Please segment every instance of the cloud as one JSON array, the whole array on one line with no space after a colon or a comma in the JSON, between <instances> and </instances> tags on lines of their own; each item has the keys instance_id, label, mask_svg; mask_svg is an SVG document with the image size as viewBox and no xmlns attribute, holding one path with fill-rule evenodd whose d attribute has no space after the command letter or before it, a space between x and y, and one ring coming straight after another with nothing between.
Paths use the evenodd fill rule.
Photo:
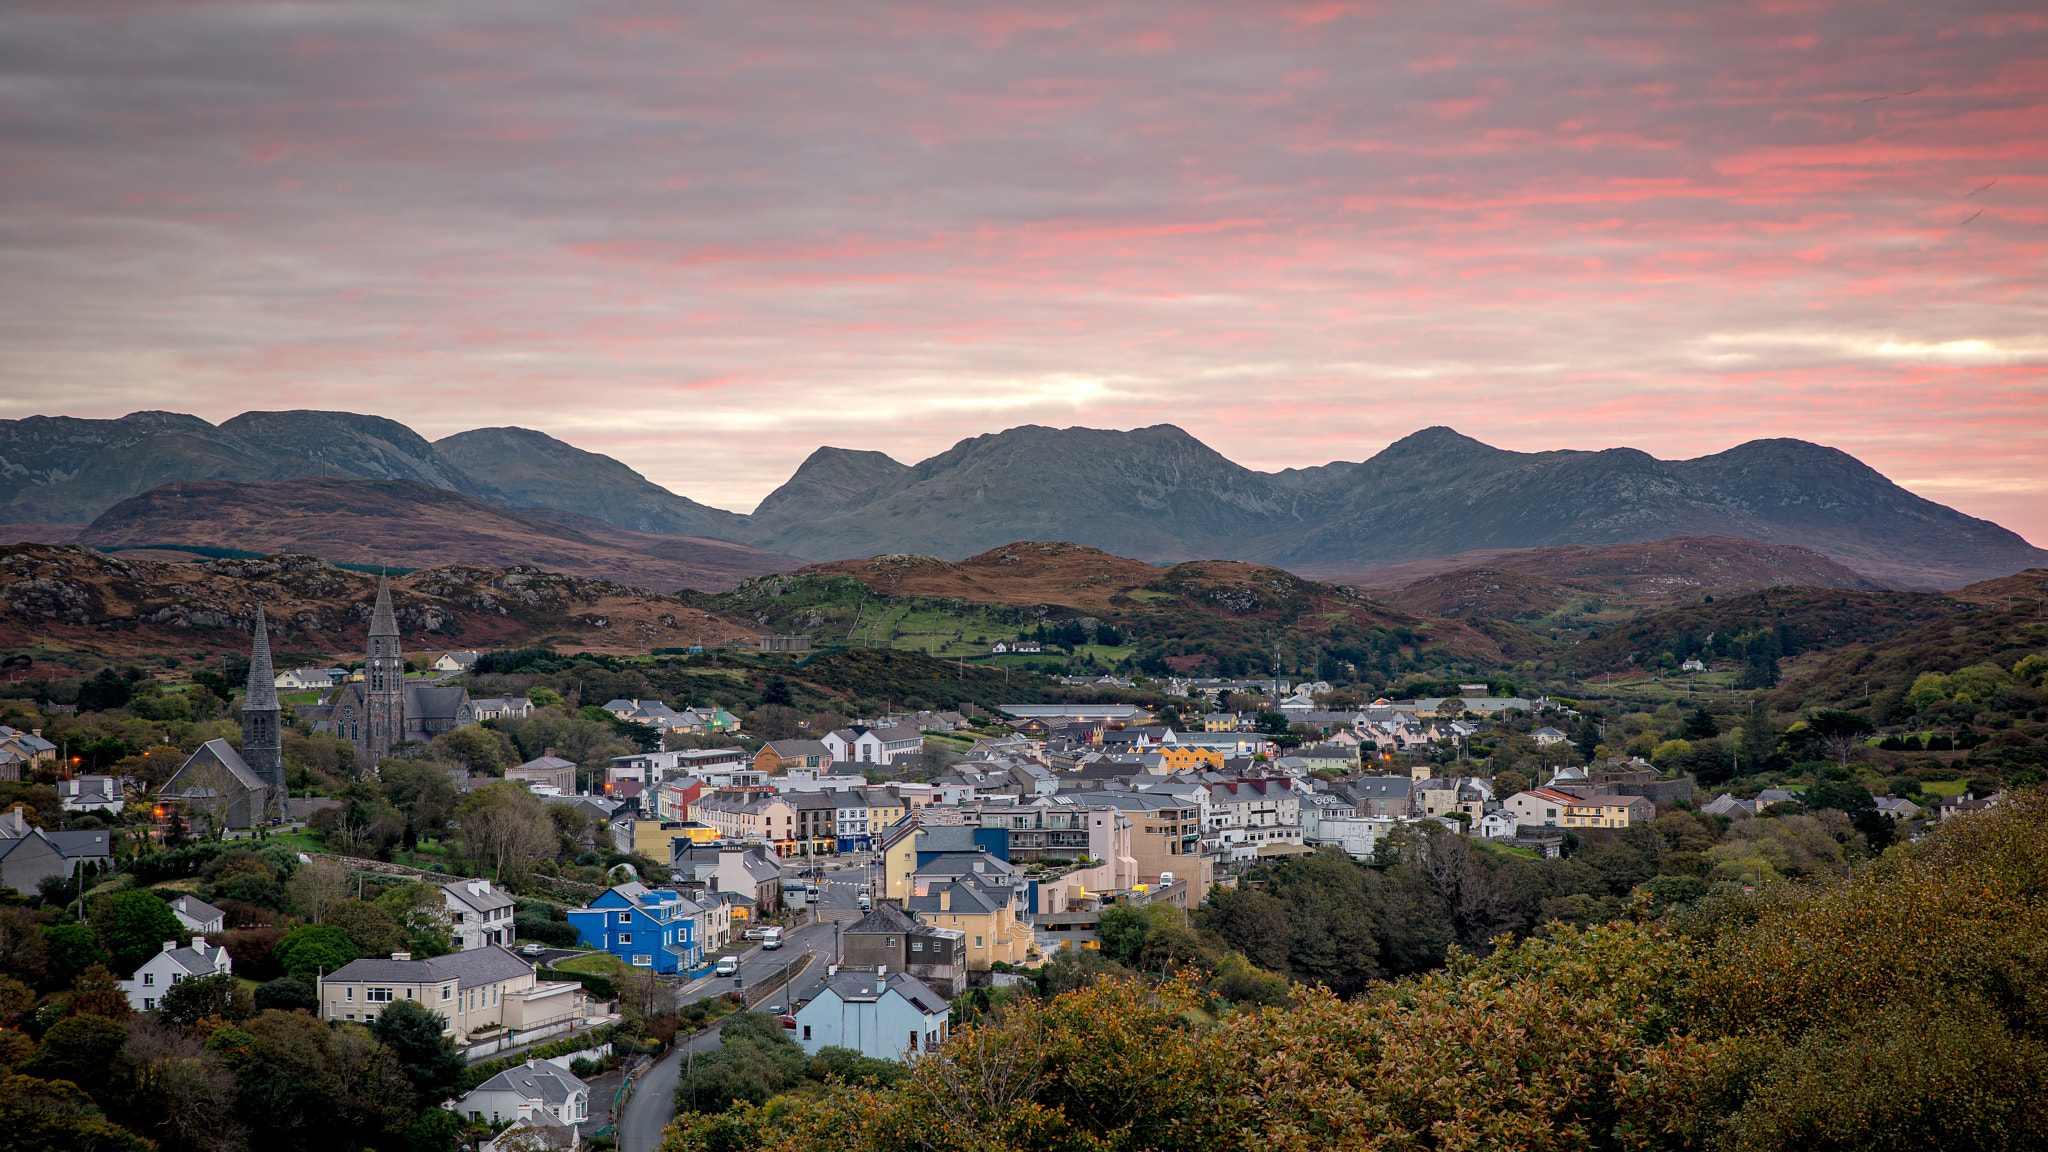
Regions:
<instances>
[{"instance_id":1,"label":"cloud","mask_svg":"<svg viewBox=\"0 0 2048 1152\"><path fill-rule=\"evenodd\" d=\"M1799 435L1843 448L1926 493L2048 541L2048 512L2031 481L2048 461L2041 313L2048 196L2048 20L2024 5L1236 4L669 4L494 0L351 3L23 4L0 9L0 277L0 416L177 408L218 420L247 409L312 406L381 412L432 435L516 422L610 454L694 499L748 508L820 442L920 459L964 437L1015 423L1183 426L1234 458L1265 468L1359 458L1415 428L1441 422L1510 448L1638 446L1667 457L1701 455L1762 435Z\"/></svg>"}]
</instances>

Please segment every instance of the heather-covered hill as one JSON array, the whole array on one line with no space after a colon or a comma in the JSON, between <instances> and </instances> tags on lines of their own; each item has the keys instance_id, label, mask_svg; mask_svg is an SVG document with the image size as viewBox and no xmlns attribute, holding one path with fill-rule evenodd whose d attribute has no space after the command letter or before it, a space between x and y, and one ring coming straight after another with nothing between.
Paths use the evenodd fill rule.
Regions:
<instances>
[{"instance_id":1,"label":"heather-covered hill","mask_svg":"<svg viewBox=\"0 0 2048 1152\"><path fill-rule=\"evenodd\" d=\"M604 539L410 480L302 479L279 483L189 482L167 485L115 505L78 536L79 542L96 546L196 545L258 553L299 551L343 563L422 567L461 563L493 567L521 565L670 592L680 587L719 588L745 577L790 566L784 558L747 545L641 534L602 525Z\"/></svg>"},{"instance_id":2,"label":"heather-covered hill","mask_svg":"<svg viewBox=\"0 0 2048 1152\"><path fill-rule=\"evenodd\" d=\"M216 560L200 564L149 563L84 547L27 545L0 548L0 648L90 652L112 659L150 652L246 652L256 603L264 603L279 651L346 654L363 649L377 579L305 554ZM491 569L457 563L392 578L394 603L408 645L415 650L546 645L637 653L660 647L749 642L759 632L744 621L718 618L638 588L522 567Z\"/></svg>"}]
</instances>

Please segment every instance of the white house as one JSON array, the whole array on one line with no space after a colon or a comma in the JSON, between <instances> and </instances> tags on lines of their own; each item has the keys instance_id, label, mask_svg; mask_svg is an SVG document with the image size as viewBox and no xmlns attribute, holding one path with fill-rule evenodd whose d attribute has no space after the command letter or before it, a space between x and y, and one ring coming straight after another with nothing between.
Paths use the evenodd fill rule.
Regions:
<instances>
[{"instance_id":1,"label":"white house","mask_svg":"<svg viewBox=\"0 0 2048 1152\"><path fill-rule=\"evenodd\" d=\"M494 945L511 945L515 939L513 899L484 879L464 879L443 885L443 890L451 937L458 951L467 951Z\"/></svg>"},{"instance_id":2,"label":"white house","mask_svg":"<svg viewBox=\"0 0 2048 1152\"><path fill-rule=\"evenodd\" d=\"M829 977L817 996L800 1008L795 1015L798 1043L812 1055L828 1045L852 1048L871 1058L907 1061L910 1057L937 1050L947 1039L949 1003L912 975L882 971L841 970Z\"/></svg>"},{"instance_id":3,"label":"white house","mask_svg":"<svg viewBox=\"0 0 2048 1152\"><path fill-rule=\"evenodd\" d=\"M525 718L533 709L534 703L525 697L509 696L483 699L474 699L470 702L472 713L478 721Z\"/></svg>"},{"instance_id":4,"label":"white house","mask_svg":"<svg viewBox=\"0 0 2048 1152\"><path fill-rule=\"evenodd\" d=\"M1488 812L1479 819L1474 826L1474 834L1481 838L1491 840L1506 840L1515 838L1519 826L1517 817L1512 813L1504 809Z\"/></svg>"},{"instance_id":5,"label":"white house","mask_svg":"<svg viewBox=\"0 0 2048 1152\"><path fill-rule=\"evenodd\" d=\"M835 764L862 764L891 765L897 758L915 754L922 748L923 734L913 726L870 727L859 725L827 733L821 740L830 751Z\"/></svg>"},{"instance_id":6,"label":"white house","mask_svg":"<svg viewBox=\"0 0 2048 1152\"><path fill-rule=\"evenodd\" d=\"M131 1008L140 1011L153 1010L167 989L186 979L232 973L232 962L225 947L213 947L199 940L189 947L180 947L176 941L166 941L162 950L141 965L133 978L119 983L128 996Z\"/></svg>"},{"instance_id":7,"label":"white house","mask_svg":"<svg viewBox=\"0 0 2048 1152\"><path fill-rule=\"evenodd\" d=\"M467 671L475 665L480 655L474 651L451 651L445 653L430 666L435 671L445 673Z\"/></svg>"},{"instance_id":8,"label":"white house","mask_svg":"<svg viewBox=\"0 0 2048 1152\"><path fill-rule=\"evenodd\" d=\"M565 1126L588 1120L588 1087L567 1070L575 1056L563 1056L545 1060L537 1059L499 1073L459 1099L455 1110L470 1119L494 1122L509 1122L541 1114Z\"/></svg>"},{"instance_id":9,"label":"white house","mask_svg":"<svg viewBox=\"0 0 2048 1152\"><path fill-rule=\"evenodd\" d=\"M101 775L83 775L70 780L58 780L57 785L61 806L66 811L120 813L126 805L126 786L134 782L126 778Z\"/></svg>"},{"instance_id":10,"label":"white house","mask_svg":"<svg viewBox=\"0 0 2048 1152\"><path fill-rule=\"evenodd\" d=\"M291 691L323 690L332 687L347 674L341 668L298 668L284 671L274 677L275 688Z\"/></svg>"},{"instance_id":11,"label":"white house","mask_svg":"<svg viewBox=\"0 0 2048 1152\"><path fill-rule=\"evenodd\" d=\"M202 935L224 932L225 911L188 894L171 901L170 906L175 916L187 930Z\"/></svg>"},{"instance_id":12,"label":"white house","mask_svg":"<svg viewBox=\"0 0 2048 1152\"><path fill-rule=\"evenodd\" d=\"M1569 738L1567 734L1553 727L1545 726L1534 730L1530 735L1539 746L1545 748L1566 742Z\"/></svg>"}]
</instances>

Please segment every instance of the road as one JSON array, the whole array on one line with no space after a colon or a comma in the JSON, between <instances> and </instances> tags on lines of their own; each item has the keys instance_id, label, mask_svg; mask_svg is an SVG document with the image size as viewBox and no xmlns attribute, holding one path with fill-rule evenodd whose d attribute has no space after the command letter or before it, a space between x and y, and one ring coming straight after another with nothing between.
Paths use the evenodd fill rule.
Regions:
<instances>
[{"instance_id":1,"label":"road","mask_svg":"<svg viewBox=\"0 0 2048 1152\"><path fill-rule=\"evenodd\" d=\"M619 1121L619 1152L652 1152L674 1115L674 1096L690 1051L705 1052L718 1047L719 1031L713 1030L673 1049L659 1063L644 1071ZM781 989L769 999L775 1004L792 1005L815 996L834 960L835 924L812 922L787 934L782 948L771 951L755 945L740 955L738 988L749 988L780 973L783 967L809 952L815 956L807 970L795 979L793 987ZM878 871L871 864L861 869L826 870L819 906L827 912L857 913L860 884L873 883ZM706 976L690 982L683 987L680 999L684 1004L735 990L734 977Z\"/></svg>"}]
</instances>

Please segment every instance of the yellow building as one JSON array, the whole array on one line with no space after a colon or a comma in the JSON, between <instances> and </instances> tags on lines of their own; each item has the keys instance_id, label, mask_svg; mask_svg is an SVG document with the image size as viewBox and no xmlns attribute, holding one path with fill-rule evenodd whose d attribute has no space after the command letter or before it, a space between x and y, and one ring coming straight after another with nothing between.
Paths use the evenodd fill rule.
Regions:
<instances>
[{"instance_id":1,"label":"yellow building","mask_svg":"<svg viewBox=\"0 0 2048 1152\"><path fill-rule=\"evenodd\" d=\"M1633 822L1643 822L1653 819L1655 814L1654 803L1645 797L1633 796L1594 796L1577 800L1566 807L1563 822L1566 827L1627 828Z\"/></svg>"},{"instance_id":2,"label":"yellow building","mask_svg":"<svg viewBox=\"0 0 2048 1152\"><path fill-rule=\"evenodd\" d=\"M1164 744L1150 750L1157 751L1161 756L1161 767L1169 772L1210 769L1221 771L1225 766L1225 756L1220 748L1184 746L1175 744Z\"/></svg>"}]
</instances>

